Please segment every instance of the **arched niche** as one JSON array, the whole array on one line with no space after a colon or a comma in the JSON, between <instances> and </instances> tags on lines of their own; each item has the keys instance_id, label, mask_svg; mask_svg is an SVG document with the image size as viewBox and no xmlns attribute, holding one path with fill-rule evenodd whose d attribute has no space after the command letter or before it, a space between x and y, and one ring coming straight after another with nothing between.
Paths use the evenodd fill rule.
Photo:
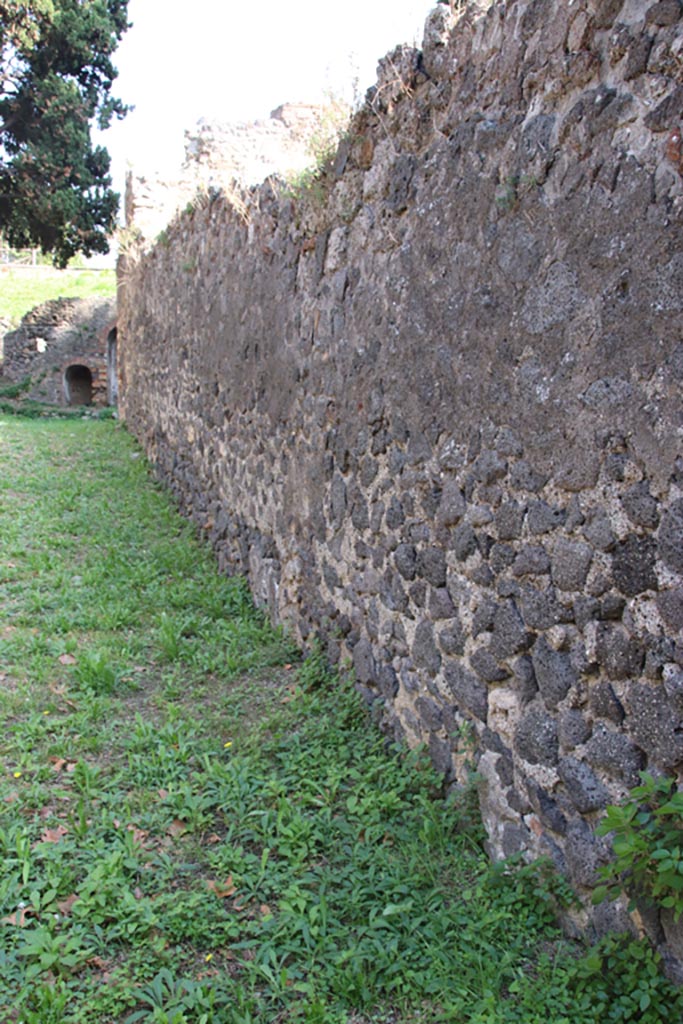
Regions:
<instances>
[{"instance_id":1,"label":"arched niche","mask_svg":"<svg viewBox=\"0 0 683 1024\"><path fill-rule=\"evenodd\" d=\"M66 368L64 376L64 387L67 404L73 406L88 405L92 403L92 388L93 380L92 373L89 368L81 364L73 364Z\"/></svg>"}]
</instances>

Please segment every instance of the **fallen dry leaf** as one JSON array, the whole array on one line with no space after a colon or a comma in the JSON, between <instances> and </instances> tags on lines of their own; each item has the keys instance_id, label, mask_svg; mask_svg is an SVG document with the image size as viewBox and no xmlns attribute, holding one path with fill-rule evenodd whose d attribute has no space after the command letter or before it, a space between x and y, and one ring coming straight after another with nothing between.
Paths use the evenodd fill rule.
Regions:
<instances>
[{"instance_id":1,"label":"fallen dry leaf","mask_svg":"<svg viewBox=\"0 0 683 1024\"><path fill-rule=\"evenodd\" d=\"M104 969L108 967L107 962L97 955L95 955L86 960L86 964L92 967L96 967L100 969Z\"/></svg>"},{"instance_id":2,"label":"fallen dry leaf","mask_svg":"<svg viewBox=\"0 0 683 1024\"><path fill-rule=\"evenodd\" d=\"M75 893L56 903L60 913L64 916L68 916L74 904L78 900L78 896Z\"/></svg>"},{"instance_id":3,"label":"fallen dry leaf","mask_svg":"<svg viewBox=\"0 0 683 1024\"><path fill-rule=\"evenodd\" d=\"M229 875L226 881L222 883L212 880L207 880L207 888L212 892L220 899L227 898L235 893L236 887L233 883L232 875Z\"/></svg>"},{"instance_id":4,"label":"fallen dry leaf","mask_svg":"<svg viewBox=\"0 0 683 1024\"><path fill-rule=\"evenodd\" d=\"M33 915L34 911L32 907L19 907L16 912L7 916L2 918L2 922L11 925L22 928L27 926L27 918Z\"/></svg>"},{"instance_id":5,"label":"fallen dry leaf","mask_svg":"<svg viewBox=\"0 0 683 1024\"><path fill-rule=\"evenodd\" d=\"M130 824L125 827L127 831L133 834L133 840L134 842L144 846L144 840L149 836L149 832Z\"/></svg>"},{"instance_id":6,"label":"fallen dry leaf","mask_svg":"<svg viewBox=\"0 0 683 1024\"><path fill-rule=\"evenodd\" d=\"M63 665L73 665L77 663L77 659L72 655L66 653L59 656L58 661Z\"/></svg>"},{"instance_id":7,"label":"fallen dry leaf","mask_svg":"<svg viewBox=\"0 0 683 1024\"><path fill-rule=\"evenodd\" d=\"M100 973L99 980L104 983L110 983L112 976L111 970L112 962L108 962L99 956L96 955L86 960L86 966L97 969Z\"/></svg>"},{"instance_id":8,"label":"fallen dry leaf","mask_svg":"<svg viewBox=\"0 0 683 1024\"><path fill-rule=\"evenodd\" d=\"M214 845L221 842L221 837L216 833L211 833L204 841L206 845Z\"/></svg>"},{"instance_id":9,"label":"fallen dry leaf","mask_svg":"<svg viewBox=\"0 0 683 1024\"><path fill-rule=\"evenodd\" d=\"M179 819L175 819L166 830L168 835L176 838L187 832L188 828L187 824Z\"/></svg>"},{"instance_id":10,"label":"fallen dry leaf","mask_svg":"<svg viewBox=\"0 0 683 1024\"><path fill-rule=\"evenodd\" d=\"M68 829L60 824L53 828L46 828L41 835L40 842L45 843L58 843L64 836L68 834Z\"/></svg>"}]
</instances>

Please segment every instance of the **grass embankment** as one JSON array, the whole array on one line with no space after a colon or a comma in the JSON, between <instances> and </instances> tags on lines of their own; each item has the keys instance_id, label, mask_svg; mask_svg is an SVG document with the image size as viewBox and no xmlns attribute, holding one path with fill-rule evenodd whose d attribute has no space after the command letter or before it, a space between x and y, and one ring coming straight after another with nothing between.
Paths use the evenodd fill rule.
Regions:
<instances>
[{"instance_id":1,"label":"grass embankment","mask_svg":"<svg viewBox=\"0 0 683 1024\"><path fill-rule=\"evenodd\" d=\"M425 758L388 747L366 718L351 687L326 675L316 655L301 663L293 646L254 610L242 582L219 577L211 556L149 478L145 462L126 433L112 422L38 422L7 418L0 421L0 694L4 726L0 781L0 1020L36 1024L147 1021L163 1024L366 1024L451 1021L467 1024L587 1024L598 1021L682 1019L681 1001L657 973L645 945L614 943L583 956L561 939L553 921L551 889L536 869L491 868L482 852L480 829L464 801L444 800Z\"/></svg>"},{"instance_id":2,"label":"grass embankment","mask_svg":"<svg viewBox=\"0 0 683 1024\"><path fill-rule=\"evenodd\" d=\"M73 298L108 297L116 294L116 279L114 270L58 270L48 267L25 268L21 269L4 266L0 268L0 319L8 318L15 326L28 311L48 300L63 297Z\"/></svg>"}]
</instances>

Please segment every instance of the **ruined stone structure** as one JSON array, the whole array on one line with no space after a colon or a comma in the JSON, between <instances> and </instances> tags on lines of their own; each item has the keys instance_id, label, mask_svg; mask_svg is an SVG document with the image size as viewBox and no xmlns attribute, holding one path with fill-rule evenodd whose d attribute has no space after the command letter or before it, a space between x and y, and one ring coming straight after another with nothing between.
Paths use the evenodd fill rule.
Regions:
<instances>
[{"instance_id":1,"label":"ruined stone structure","mask_svg":"<svg viewBox=\"0 0 683 1024\"><path fill-rule=\"evenodd\" d=\"M46 302L27 313L17 329L5 335L1 368L2 380L17 383L30 379L30 385L25 394L27 398L56 405L116 405L118 396L116 304L115 299L98 298L84 299L62 298Z\"/></svg>"},{"instance_id":2,"label":"ruined stone structure","mask_svg":"<svg viewBox=\"0 0 683 1024\"><path fill-rule=\"evenodd\" d=\"M129 173L126 182L125 212L127 225L134 226L136 234L149 241L154 240L176 214L189 204L195 204L212 189L225 189L235 194L235 189L260 183L269 175L278 174L285 176L302 172L311 162L311 148L317 136L324 136L329 129L325 126L326 112L319 106L289 103L280 105L265 119L250 123L218 123L201 120L193 130L185 131L185 158L177 176L169 178L163 175Z\"/></svg>"},{"instance_id":3,"label":"ruined stone structure","mask_svg":"<svg viewBox=\"0 0 683 1024\"><path fill-rule=\"evenodd\" d=\"M402 47L381 62L379 78L319 187L293 200L271 181L246 196L246 215L221 197L173 222L163 245L123 268L120 313L123 415L185 511L204 529L226 571L247 573L258 601L302 639L320 634L332 659L351 659L359 686L387 728L411 743L424 742L448 779L461 780L474 757L492 854L548 854L585 895L609 851L593 830L606 804L622 799L642 769L678 775L683 762L683 188L680 161L683 35L680 0L513 1L470 7L460 16L441 6L428 19L422 51ZM623 908L607 904L589 911L599 929L623 923ZM681 953L671 919L646 924Z\"/></svg>"}]
</instances>

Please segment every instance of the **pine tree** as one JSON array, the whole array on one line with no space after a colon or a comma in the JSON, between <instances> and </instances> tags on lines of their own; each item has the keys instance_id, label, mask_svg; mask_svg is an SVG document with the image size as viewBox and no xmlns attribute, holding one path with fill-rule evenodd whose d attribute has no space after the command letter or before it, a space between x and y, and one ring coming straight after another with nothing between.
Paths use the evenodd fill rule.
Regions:
<instances>
[{"instance_id":1,"label":"pine tree","mask_svg":"<svg viewBox=\"0 0 683 1024\"><path fill-rule=\"evenodd\" d=\"M105 129L114 117L123 117L128 109L110 94L117 73L110 59L127 27L127 0L0 0L0 231L12 247L40 246L61 267L76 253L108 252L107 238L114 226L119 197L111 188L108 151L91 143L91 123Z\"/></svg>"}]
</instances>

